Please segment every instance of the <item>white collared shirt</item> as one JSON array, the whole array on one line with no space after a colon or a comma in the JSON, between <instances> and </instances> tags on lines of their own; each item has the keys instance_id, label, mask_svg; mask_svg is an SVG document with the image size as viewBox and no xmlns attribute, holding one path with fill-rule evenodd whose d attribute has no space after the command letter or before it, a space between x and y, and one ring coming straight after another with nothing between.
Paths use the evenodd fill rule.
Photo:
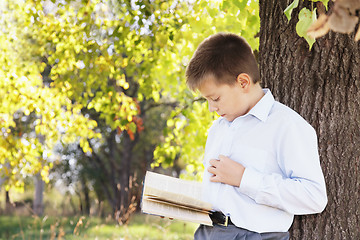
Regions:
<instances>
[{"instance_id":1,"label":"white collared shirt","mask_svg":"<svg viewBox=\"0 0 360 240\"><path fill-rule=\"evenodd\" d=\"M260 233L267 232L287 232L291 225L294 215L318 213L324 209L327 203L326 187L319 160L316 131L299 114L275 100L269 89L264 89L265 94L262 98L246 115L238 117L232 123L221 117L214 122L209 132L205 149L204 162L205 169L203 178L204 200L212 203L215 210L219 210L228 215L236 226ZM209 182L210 174L207 170L210 159L217 159L222 154L240 163L246 168L239 188L225 184Z\"/></svg>"}]
</instances>

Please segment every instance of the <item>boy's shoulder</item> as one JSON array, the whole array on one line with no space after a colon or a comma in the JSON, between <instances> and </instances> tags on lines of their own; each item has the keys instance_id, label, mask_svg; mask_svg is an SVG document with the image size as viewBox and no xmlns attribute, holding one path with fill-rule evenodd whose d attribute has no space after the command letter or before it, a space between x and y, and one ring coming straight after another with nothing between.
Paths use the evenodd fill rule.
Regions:
<instances>
[{"instance_id":1,"label":"boy's shoulder","mask_svg":"<svg viewBox=\"0 0 360 240\"><path fill-rule=\"evenodd\" d=\"M308 121L303 118L300 114L291 108L282 103L275 101L273 106L269 114L269 118L276 121L280 124L289 125L295 125L300 128L302 127L300 126L313 129L313 128L309 123Z\"/></svg>"},{"instance_id":2,"label":"boy's shoulder","mask_svg":"<svg viewBox=\"0 0 360 240\"><path fill-rule=\"evenodd\" d=\"M297 112L293 109L284 104L277 101L274 101L273 107L272 108L269 114L269 116L274 115L280 115L287 120L292 120L290 119L299 120L304 120L304 118Z\"/></svg>"}]
</instances>

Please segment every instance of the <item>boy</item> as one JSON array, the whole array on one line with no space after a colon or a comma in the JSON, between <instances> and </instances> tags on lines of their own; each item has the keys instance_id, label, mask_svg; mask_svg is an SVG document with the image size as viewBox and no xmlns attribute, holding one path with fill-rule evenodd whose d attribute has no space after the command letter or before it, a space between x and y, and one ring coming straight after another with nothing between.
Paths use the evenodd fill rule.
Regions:
<instances>
[{"instance_id":1,"label":"boy","mask_svg":"<svg viewBox=\"0 0 360 240\"><path fill-rule=\"evenodd\" d=\"M215 225L211 227L200 225L195 234L195 239L289 239L288 230L292 223L295 214L309 214L322 212L327 203L327 199L325 183L319 160L316 132L303 118L294 111L282 104L274 100L270 90L260 88L260 76L257 64L250 47L244 39L234 34L219 33L209 37L199 45L186 70L187 83L191 90L199 90L208 102L210 111L216 111L220 116L213 124L209 131L205 148L204 161L205 171L203 177L204 199L212 203L215 211L211 216Z\"/></svg>"}]
</instances>

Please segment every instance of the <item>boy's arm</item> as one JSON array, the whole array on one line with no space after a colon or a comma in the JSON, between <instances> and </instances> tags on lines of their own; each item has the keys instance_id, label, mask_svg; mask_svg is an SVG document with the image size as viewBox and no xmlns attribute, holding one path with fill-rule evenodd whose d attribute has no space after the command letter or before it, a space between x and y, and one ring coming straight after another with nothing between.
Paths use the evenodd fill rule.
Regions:
<instances>
[{"instance_id":1,"label":"boy's arm","mask_svg":"<svg viewBox=\"0 0 360 240\"><path fill-rule=\"evenodd\" d=\"M238 190L253 199L258 203L278 208L290 213L297 215L318 213L323 211L327 203L326 185L320 164L318 150L316 131L309 125L305 126L301 126L294 123L289 123L288 127L280 134L282 135L278 143L277 157L279 166L282 170L282 174L272 173L264 173L248 167L244 172L241 184Z\"/></svg>"},{"instance_id":2,"label":"boy's arm","mask_svg":"<svg viewBox=\"0 0 360 240\"><path fill-rule=\"evenodd\" d=\"M211 167L207 170L214 175L209 179L214 182L222 182L237 187L239 192L246 195L255 200L258 204L262 204L281 209L292 214L309 214L321 212L326 205L327 201L325 182L319 162L316 133L312 128L305 129L310 137L299 139L300 135L298 129L293 129L289 128L281 143L281 149L279 155L279 165L284 174L268 173L262 173L250 167L245 169L241 164L236 162L225 156L220 156L218 161L214 159L210 160ZM293 143L297 143L295 147Z\"/></svg>"}]
</instances>

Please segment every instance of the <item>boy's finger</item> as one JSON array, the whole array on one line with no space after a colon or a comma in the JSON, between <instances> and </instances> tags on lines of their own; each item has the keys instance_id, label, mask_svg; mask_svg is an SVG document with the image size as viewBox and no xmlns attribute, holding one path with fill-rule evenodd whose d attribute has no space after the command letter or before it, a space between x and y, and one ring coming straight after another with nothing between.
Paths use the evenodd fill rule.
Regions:
<instances>
[{"instance_id":1,"label":"boy's finger","mask_svg":"<svg viewBox=\"0 0 360 240\"><path fill-rule=\"evenodd\" d=\"M221 182L219 176L217 175L212 175L214 176L210 177L210 181L213 182Z\"/></svg>"},{"instance_id":2,"label":"boy's finger","mask_svg":"<svg viewBox=\"0 0 360 240\"><path fill-rule=\"evenodd\" d=\"M226 156L222 155L219 155L219 160L223 161L228 159L232 160Z\"/></svg>"},{"instance_id":3,"label":"boy's finger","mask_svg":"<svg viewBox=\"0 0 360 240\"><path fill-rule=\"evenodd\" d=\"M219 160L215 159L211 159L210 161L209 159L209 162L212 166L216 166L218 164Z\"/></svg>"},{"instance_id":4,"label":"boy's finger","mask_svg":"<svg viewBox=\"0 0 360 240\"><path fill-rule=\"evenodd\" d=\"M211 167L207 167L209 168L207 169L209 173L211 173L215 175L216 175L217 171L215 167L213 166L209 166Z\"/></svg>"}]
</instances>

